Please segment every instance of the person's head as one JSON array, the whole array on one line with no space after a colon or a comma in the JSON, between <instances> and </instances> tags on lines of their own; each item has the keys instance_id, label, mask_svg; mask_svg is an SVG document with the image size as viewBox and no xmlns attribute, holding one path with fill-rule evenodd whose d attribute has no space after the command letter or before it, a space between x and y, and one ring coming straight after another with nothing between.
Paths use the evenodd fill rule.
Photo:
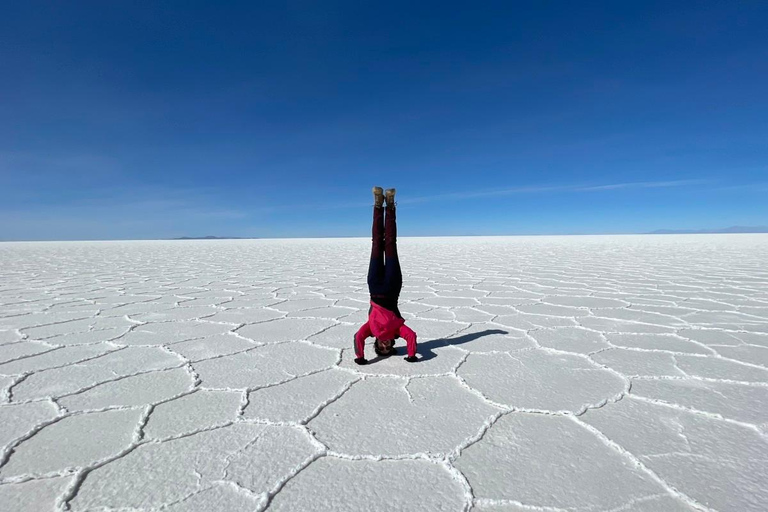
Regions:
<instances>
[{"instance_id":1,"label":"person's head","mask_svg":"<svg viewBox=\"0 0 768 512\"><path fill-rule=\"evenodd\" d=\"M384 340L376 338L377 349L383 353L387 353L391 351L393 347L394 343L394 339Z\"/></svg>"}]
</instances>

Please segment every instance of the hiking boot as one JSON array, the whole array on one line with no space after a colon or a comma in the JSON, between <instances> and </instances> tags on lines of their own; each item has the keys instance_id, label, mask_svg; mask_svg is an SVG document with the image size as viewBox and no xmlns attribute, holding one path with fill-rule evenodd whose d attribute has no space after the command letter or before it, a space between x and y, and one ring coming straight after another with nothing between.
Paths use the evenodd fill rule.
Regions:
<instances>
[{"instance_id":1,"label":"hiking boot","mask_svg":"<svg viewBox=\"0 0 768 512\"><path fill-rule=\"evenodd\" d=\"M396 188L391 188L386 190L384 194L385 194L386 202L387 207L395 207L396 204L395 201Z\"/></svg>"},{"instance_id":2,"label":"hiking boot","mask_svg":"<svg viewBox=\"0 0 768 512\"><path fill-rule=\"evenodd\" d=\"M383 206L385 197L384 199L383 191L382 187L374 186L372 190L374 198L374 207L379 208Z\"/></svg>"}]
</instances>

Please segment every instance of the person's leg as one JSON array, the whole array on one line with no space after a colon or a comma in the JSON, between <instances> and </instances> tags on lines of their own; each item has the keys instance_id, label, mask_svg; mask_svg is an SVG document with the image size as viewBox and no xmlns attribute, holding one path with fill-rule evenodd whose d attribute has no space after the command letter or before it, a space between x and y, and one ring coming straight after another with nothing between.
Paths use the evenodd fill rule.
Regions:
<instances>
[{"instance_id":1,"label":"person's leg","mask_svg":"<svg viewBox=\"0 0 768 512\"><path fill-rule=\"evenodd\" d=\"M379 204L375 204L373 210L372 241L372 248L367 279L370 295L384 295L386 292L385 286L386 282L385 269L385 243L384 208Z\"/></svg>"},{"instance_id":2,"label":"person's leg","mask_svg":"<svg viewBox=\"0 0 768 512\"><path fill-rule=\"evenodd\" d=\"M399 261L397 249L397 237L396 210L393 199L390 203L388 194L388 201L386 209L385 232L385 253L386 257L385 270L385 277L387 285L387 295L397 300L402 289L402 274ZM394 191L391 196L394 198Z\"/></svg>"},{"instance_id":3,"label":"person's leg","mask_svg":"<svg viewBox=\"0 0 768 512\"><path fill-rule=\"evenodd\" d=\"M396 212L395 204L390 204L388 203L386 207L385 234L385 253L388 260L389 258L398 259L397 248L397 235Z\"/></svg>"},{"instance_id":4,"label":"person's leg","mask_svg":"<svg viewBox=\"0 0 768 512\"><path fill-rule=\"evenodd\" d=\"M394 198L394 188L387 191L386 197L387 203L385 225L385 267L386 297L385 301L387 305L386 307L395 313L398 318L402 318L397 306L398 300L402 287L402 275L397 250L397 239L396 212ZM387 356L397 353L394 340L385 340L385 347L376 346L376 354Z\"/></svg>"}]
</instances>

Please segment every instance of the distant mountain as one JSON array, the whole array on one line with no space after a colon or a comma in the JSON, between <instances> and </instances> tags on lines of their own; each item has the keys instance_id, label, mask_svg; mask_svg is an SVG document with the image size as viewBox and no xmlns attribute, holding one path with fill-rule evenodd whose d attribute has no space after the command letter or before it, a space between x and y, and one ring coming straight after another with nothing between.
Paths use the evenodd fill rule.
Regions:
<instances>
[{"instance_id":1,"label":"distant mountain","mask_svg":"<svg viewBox=\"0 0 768 512\"><path fill-rule=\"evenodd\" d=\"M183 237L173 238L173 240L219 240L238 239L242 239L242 237L222 237L209 235L202 237L189 237L185 236Z\"/></svg>"},{"instance_id":2,"label":"distant mountain","mask_svg":"<svg viewBox=\"0 0 768 512\"><path fill-rule=\"evenodd\" d=\"M768 227L755 227L734 226L726 228L712 229L690 230L675 230L665 229L653 231L646 234L712 234L745 233L768 233Z\"/></svg>"}]
</instances>

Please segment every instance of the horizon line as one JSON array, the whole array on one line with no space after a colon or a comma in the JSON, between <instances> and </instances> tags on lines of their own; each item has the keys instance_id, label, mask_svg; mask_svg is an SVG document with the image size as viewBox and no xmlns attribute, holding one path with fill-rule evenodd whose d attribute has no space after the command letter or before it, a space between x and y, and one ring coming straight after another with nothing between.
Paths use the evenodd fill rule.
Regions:
<instances>
[{"instance_id":1,"label":"horizon line","mask_svg":"<svg viewBox=\"0 0 768 512\"><path fill-rule=\"evenodd\" d=\"M399 239L406 238L456 238L493 237L497 238L508 237L557 237L580 236L657 236L680 235L733 235L768 234L768 226L743 227L735 226L732 228L742 228L746 231L727 231L727 227L720 230L710 230L706 229L696 230L688 230L662 229L645 232L610 232L588 233L542 233L480 234L425 235L414 235L398 236ZM82 239L0 239L0 243L70 242L119 242L142 241L198 241L255 240L349 239L368 239L368 235L333 235L331 236L281 236L253 237L218 237L208 238L204 237L144 238L104 238Z\"/></svg>"}]
</instances>

